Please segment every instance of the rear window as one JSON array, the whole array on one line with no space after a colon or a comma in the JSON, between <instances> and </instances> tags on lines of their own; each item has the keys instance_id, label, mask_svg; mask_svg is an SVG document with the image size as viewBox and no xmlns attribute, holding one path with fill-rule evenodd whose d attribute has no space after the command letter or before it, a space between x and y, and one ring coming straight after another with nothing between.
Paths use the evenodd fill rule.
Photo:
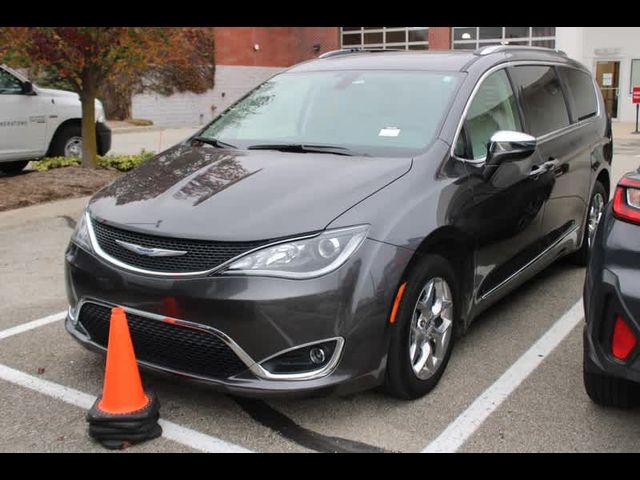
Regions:
<instances>
[{"instance_id":1,"label":"rear window","mask_svg":"<svg viewBox=\"0 0 640 480\"><path fill-rule=\"evenodd\" d=\"M531 134L538 137L570 125L570 121L566 104L562 89L554 68L547 66L519 66L513 68L513 77L520 91L526 120Z\"/></svg>"},{"instance_id":2,"label":"rear window","mask_svg":"<svg viewBox=\"0 0 640 480\"><path fill-rule=\"evenodd\" d=\"M568 89L568 97L574 121L580 121L590 117L596 115L598 107L595 91L591 75L580 70L563 67L559 67L559 73Z\"/></svg>"}]
</instances>

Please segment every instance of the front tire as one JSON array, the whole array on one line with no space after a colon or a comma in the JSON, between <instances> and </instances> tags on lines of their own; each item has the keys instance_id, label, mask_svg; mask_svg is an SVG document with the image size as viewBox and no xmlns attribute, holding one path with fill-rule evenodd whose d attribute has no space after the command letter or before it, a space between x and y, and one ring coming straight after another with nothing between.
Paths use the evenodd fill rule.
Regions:
<instances>
[{"instance_id":1,"label":"front tire","mask_svg":"<svg viewBox=\"0 0 640 480\"><path fill-rule=\"evenodd\" d=\"M80 157L82 150L82 144L81 125L70 124L64 126L57 131L51 143L49 154L49 156L56 157Z\"/></svg>"},{"instance_id":2,"label":"front tire","mask_svg":"<svg viewBox=\"0 0 640 480\"><path fill-rule=\"evenodd\" d=\"M23 170L27 166L29 162L28 160L24 161L20 161L6 162L0 163L0 171L6 174L13 175L17 174Z\"/></svg>"},{"instance_id":3,"label":"front tire","mask_svg":"<svg viewBox=\"0 0 640 480\"><path fill-rule=\"evenodd\" d=\"M395 323L391 325L392 333L388 355L386 376L384 388L386 392L399 398L410 400L420 398L434 389L445 370L453 348L454 340L454 332L458 317L458 298L457 283L454 270L444 258L438 255L426 255L414 266L408 276L406 288L398 309Z\"/></svg>"}]
</instances>

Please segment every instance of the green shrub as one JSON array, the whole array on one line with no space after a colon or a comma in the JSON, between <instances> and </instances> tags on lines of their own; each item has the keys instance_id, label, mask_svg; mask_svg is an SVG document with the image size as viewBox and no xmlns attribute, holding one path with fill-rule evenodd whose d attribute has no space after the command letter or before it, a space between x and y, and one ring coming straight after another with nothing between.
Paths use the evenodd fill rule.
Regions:
<instances>
[{"instance_id":1,"label":"green shrub","mask_svg":"<svg viewBox=\"0 0 640 480\"><path fill-rule=\"evenodd\" d=\"M147 151L143 149L139 154L129 155L109 155L102 157L98 157L98 167L110 169L109 168L118 170L123 172L131 170L141 165L154 156L155 152Z\"/></svg>"},{"instance_id":2,"label":"green shrub","mask_svg":"<svg viewBox=\"0 0 640 480\"><path fill-rule=\"evenodd\" d=\"M80 164L80 157L49 157L36 162L33 164L34 168L38 171L46 171L51 169L69 166L78 165Z\"/></svg>"},{"instance_id":3,"label":"green shrub","mask_svg":"<svg viewBox=\"0 0 640 480\"><path fill-rule=\"evenodd\" d=\"M98 156L98 168L113 169L123 172L131 170L141 165L155 155L155 152L147 151L143 149L139 154L127 155L114 155ZM54 168L58 168L76 165L80 165L80 157L48 157L40 160L34 163L34 168L38 171L46 171Z\"/></svg>"}]
</instances>

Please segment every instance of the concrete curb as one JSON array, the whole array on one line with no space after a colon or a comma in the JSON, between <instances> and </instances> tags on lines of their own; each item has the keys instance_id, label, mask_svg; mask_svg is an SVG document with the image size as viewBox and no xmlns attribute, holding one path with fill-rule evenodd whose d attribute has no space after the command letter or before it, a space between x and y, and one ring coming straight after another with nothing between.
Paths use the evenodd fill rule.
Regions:
<instances>
[{"instance_id":1,"label":"concrete curb","mask_svg":"<svg viewBox=\"0 0 640 480\"><path fill-rule=\"evenodd\" d=\"M635 122L623 122L614 121L612 124L614 144L616 140L640 140L640 134L636 134L632 133L635 129Z\"/></svg>"},{"instance_id":2,"label":"concrete curb","mask_svg":"<svg viewBox=\"0 0 640 480\"><path fill-rule=\"evenodd\" d=\"M166 129L164 127L156 126L133 126L129 127L110 127L113 134L128 133L161 131Z\"/></svg>"}]
</instances>

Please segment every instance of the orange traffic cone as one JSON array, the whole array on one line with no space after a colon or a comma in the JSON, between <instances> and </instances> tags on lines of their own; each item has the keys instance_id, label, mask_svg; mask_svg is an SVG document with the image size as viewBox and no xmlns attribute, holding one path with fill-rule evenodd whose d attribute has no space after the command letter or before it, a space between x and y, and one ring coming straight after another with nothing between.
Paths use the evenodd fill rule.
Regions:
<instances>
[{"instance_id":1,"label":"orange traffic cone","mask_svg":"<svg viewBox=\"0 0 640 480\"><path fill-rule=\"evenodd\" d=\"M112 311L110 325L103 394L98 406L102 411L114 414L130 413L142 409L149 403L149 399L144 392L133 348L125 312L122 308L114 307Z\"/></svg>"},{"instance_id":2,"label":"orange traffic cone","mask_svg":"<svg viewBox=\"0 0 640 480\"><path fill-rule=\"evenodd\" d=\"M153 392L144 392L125 313L122 308L114 307L111 314L104 384L102 396L97 399L87 416L89 424L89 435L106 447L112 449L123 448L129 445L160 436L163 429L158 425L159 413L159 401Z\"/></svg>"}]
</instances>

